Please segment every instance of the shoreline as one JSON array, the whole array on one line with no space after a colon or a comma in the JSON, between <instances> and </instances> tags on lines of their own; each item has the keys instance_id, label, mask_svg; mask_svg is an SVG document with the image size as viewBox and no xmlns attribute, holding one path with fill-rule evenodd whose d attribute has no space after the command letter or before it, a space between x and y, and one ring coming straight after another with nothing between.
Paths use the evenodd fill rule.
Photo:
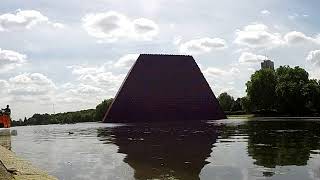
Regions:
<instances>
[{"instance_id":1,"label":"shoreline","mask_svg":"<svg viewBox=\"0 0 320 180\"><path fill-rule=\"evenodd\" d=\"M34 166L28 161L19 157L13 152L5 147L1 145L0 146L0 180L31 180L58 180L57 178L50 175L46 172Z\"/></svg>"}]
</instances>

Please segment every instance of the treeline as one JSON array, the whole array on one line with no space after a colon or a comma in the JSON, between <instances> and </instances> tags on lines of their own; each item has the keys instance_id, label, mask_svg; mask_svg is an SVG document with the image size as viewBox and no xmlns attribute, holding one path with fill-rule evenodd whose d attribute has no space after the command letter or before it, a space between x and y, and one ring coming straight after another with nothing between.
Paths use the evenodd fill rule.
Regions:
<instances>
[{"instance_id":1,"label":"treeline","mask_svg":"<svg viewBox=\"0 0 320 180\"><path fill-rule=\"evenodd\" d=\"M309 74L303 69L297 66L293 68L289 66L281 66L275 70L269 69L261 69L252 74L250 80L246 84L246 96L235 100L229 95L226 93L222 93L218 98L219 101L224 111L228 114L233 114L250 113L266 115L282 115L305 116L305 115L318 116L320 112L320 80L309 79Z\"/></svg>"},{"instance_id":2,"label":"treeline","mask_svg":"<svg viewBox=\"0 0 320 180\"><path fill-rule=\"evenodd\" d=\"M12 126L16 126L35 125L58 124L69 124L83 122L92 122L101 121L103 117L111 103L112 103L113 99L103 100L100 104L97 105L95 109L91 109L78 111L74 112L69 112L53 114L34 114L32 117L28 118L23 119L25 120L20 119L19 121L12 121Z\"/></svg>"}]
</instances>

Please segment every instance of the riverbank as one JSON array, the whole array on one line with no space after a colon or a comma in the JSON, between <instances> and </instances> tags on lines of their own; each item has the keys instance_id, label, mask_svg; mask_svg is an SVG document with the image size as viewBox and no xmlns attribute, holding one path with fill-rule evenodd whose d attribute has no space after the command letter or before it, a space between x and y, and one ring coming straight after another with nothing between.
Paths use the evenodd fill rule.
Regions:
<instances>
[{"instance_id":1,"label":"riverbank","mask_svg":"<svg viewBox=\"0 0 320 180\"><path fill-rule=\"evenodd\" d=\"M29 162L18 157L11 151L4 147L4 146L0 145L0 180L52 180L56 180L58 179L54 177L47 174L46 172L35 167L30 163Z\"/></svg>"}]
</instances>

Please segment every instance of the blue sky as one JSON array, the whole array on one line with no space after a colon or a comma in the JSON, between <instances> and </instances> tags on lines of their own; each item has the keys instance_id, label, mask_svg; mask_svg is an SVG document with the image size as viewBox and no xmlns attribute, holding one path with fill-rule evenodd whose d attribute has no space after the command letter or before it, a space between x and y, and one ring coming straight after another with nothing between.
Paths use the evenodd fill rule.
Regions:
<instances>
[{"instance_id":1,"label":"blue sky","mask_svg":"<svg viewBox=\"0 0 320 180\"><path fill-rule=\"evenodd\" d=\"M70 0L66 1L58 0L53 1L47 0L36 1L2 0L0 10L0 78L2 105L10 104L13 111L13 117L17 119L37 113L71 111L95 107L101 100L114 96L129 68L140 53L192 54L196 60L210 85L217 96L222 92L226 91L236 97L245 96L245 83L253 72L260 68L260 61L267 57L275 61L275 66L283 65L300 66L307 69L312 78L320 78L320 43L318 13L319 1L277 0L237 0L214 1L210 0L189 1L181 0L138 0L134 1L114 0L94 0L86 1Z\"/></svg>"}]
</instances>

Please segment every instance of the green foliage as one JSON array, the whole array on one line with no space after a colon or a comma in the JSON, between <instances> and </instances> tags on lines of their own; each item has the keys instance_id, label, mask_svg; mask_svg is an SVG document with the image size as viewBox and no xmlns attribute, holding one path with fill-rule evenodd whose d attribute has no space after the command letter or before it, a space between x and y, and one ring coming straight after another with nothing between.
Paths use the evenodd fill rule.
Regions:
<instances>
[{"instance_id":1,"label":"green foliage","mask_svg":"<svg viewBox=\"0 0 320 180\"><path fill-rule=\"evenodd\" d=\"M252 104L250 100L247 96L243 97L242 96L240 103L241 103L242 109L243 110L248 113L251 113L253 109L252 106Z\"/></svg>"},{"instance_id":2,"label":"green foliage","mask_svg":"<svg viewBox=\"0 0 320 180\"><path fill-rule=\"evenodd\" d=\"M246 82L247 90L247 100L243 101L246 106L257 112L268 112L275 111L282 114L295 115L301 115L313 113L320 111L320 85L318 81L314 80L310 80L308 73L304 69L297 67L292 68L288 66L281 66L275 70L268 69L264 69L257 71L252 75L250 81ZM248 99L249 104L246 104Z\"/></svg>"},{"instance_id":3,"label":"green foliage","mask_svg":"<svg viewBox=\"0 0 320 180\"><path fill-rule=\"evenodd\" d=\"M58 124L67 124L83 122L88 122L101 121L104 114L107 109L113 100L114 99L108 99L97 105L96 109L92 109L84 110L73 112L69 112L53 114L35 114L31 117L27 119L26 116L23 122L22 120L16 121L12 121L12 126L34 125Z\"/></svg>"},{"instance_id":4,"label":"green foliage","mask_svg":"<svg viewBox=\"0 0 320 180\"><path fill-rule=\"evenodd\" d=\"M221 93L218 97L219 103L223 111L228 114L244 114L243 107L242 108L241 98L237 98L235 101L234 98L232 96L225 92L223 93Z\"/></svg>"},{"instance_id":5,"label":"green foliage","mask_svg":"<svg viewBox=\"0 0 320 180\"><path fill-rule=\"evenodd\" d=\"M111 99L105 100L103 102L96 106L95 119L95 121L102 121L105 114L109 106L110 106L113 101L112 97Z\"/></svg>"},{"instance_id":6,"label":"green foliage","mask_svg":"<svg viewBox=\"0 0 320 180\"><path fill-rule=\"evenodd\" d=\"M276 95L275 90L277 82L277 78L275 72L271 69L260 69L262 70L257 71L251 76L251 80L246 83L247 87L247 94L251 101L251 103L253 103L257 109L264 110L271 110L275 108L274 106L275 104L276 99Z\"/></svg>"},{"instance_id":7,"label":"green foliage","mask_svg":"<svg viewBox=\"0 0 320 180\"><path fill-rule=\"evenodd\" d=\"M222 93L218 96L218 100L220 105L224 112L225 111L230 111L234 100L232 96L231 96L225 92L223 93Z\"/></svg>"},{"instance_id":8,"label":"green foliage","mask_svg":"<svg viewBox=\"0 0 320 180\"><path fill-rule=\"evenodd\" d=\"M231 111L241 111L242 109L241 103L241 99L239 98L237 98L235 102L234 100L231 107Z\"/></svg>"}]
</instances>

